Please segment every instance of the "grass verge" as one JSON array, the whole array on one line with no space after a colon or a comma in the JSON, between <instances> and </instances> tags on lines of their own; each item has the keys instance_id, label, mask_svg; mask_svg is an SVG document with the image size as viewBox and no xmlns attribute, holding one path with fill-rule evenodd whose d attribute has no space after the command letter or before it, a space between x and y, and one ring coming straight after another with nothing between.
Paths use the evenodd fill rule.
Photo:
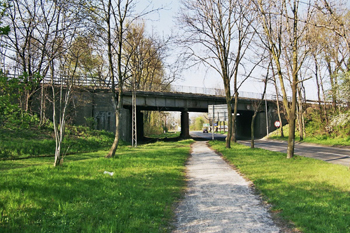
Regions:
<instances>
[{"instance_id":1,"label":"grass verge","mask_svg":"<svg viewBox=\"0 0 350 233\"><path fill-rule=\"evenodd\" d=\"M36 158L14 161L0 161L1 178L0 183L0 232L165 232L169 231L169 222L173 216L172 206L179 197L185 185L184 176L184 164L189 154L191 139L174 143L159 142L152 144L144 145L134 148L127 146L120 147L117 152L117 158L109 159L104 158L107 152L103 151L91 153L74 155L65 157L63 165L56 168L52 166L52 158ZM104 173L104 171L114 172L113 176Z\"/></svg>"},{"instance_id":2,"label":"grass verge","mask_svg":"<svg viewBox=\"0 0 350 233\"><path fill-rule=\"evenodd\" d=\"M253 182L255 186L263 195L267 202L272 204L272 211L276 212L284 219L294 223L296 227L304 232L350 232L350 171L344 166L336 165L309 158L296 156L292 159L286 159L283 153L267 151L262 149L251 149L245 146L237 144L233 145L231 149L225 148L224 142L215 141L210 143L211 147L221 153L228 161L236 166L240 172Z\"/></svg>"},{"instance_id":3,"label":"grass verge","mask_svg":"<svg viewBox=\"0 0 350 233\"><path fill-rule=\"evenodd\" d=\"M307 134L304 138L302 142L312 143L317 144L331 146L350 146L350 136L345 137L343 136L333 136L320 134L318 135ZM275 130L275 131L269 134L268 138L271 139L282 140L286 141L288 140L289 130L289 125L287 125L283 127L284 137L280 137L280 132L279 130ZM295 140L299 140L300 136L298 131L296 131L295 136Z\"/></svg>"},{"instance_id":4,"label":"grass verge","mask_svg":"<svg viewBox=\"0 0 350 233\"><path fill-rule=\"evenodd\" d=\"M159 134L147 135L148 138L162 139L169 138L175 138L180 137L180 133L182 132L168 132L166 133Z\"/></svg>"}]
</instances>

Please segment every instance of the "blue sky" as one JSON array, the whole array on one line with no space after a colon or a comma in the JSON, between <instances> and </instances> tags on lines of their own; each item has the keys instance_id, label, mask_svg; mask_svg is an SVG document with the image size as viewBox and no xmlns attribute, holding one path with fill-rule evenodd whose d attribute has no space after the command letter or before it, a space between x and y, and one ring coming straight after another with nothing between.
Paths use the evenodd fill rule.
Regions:
<instances>
[{"instance_id":1,"label":"blue sky","mask_svg":"<svg viewBox=\"0 0 350 233\"><path fill-rule=\"evenodd\" d=\"M140 0L138 7L139 9L143 9L151 3L155 9L156 8L164 7L164 9L152 14L147 16L146 26L149 31L154 31L160 36L164 35L165 36L170 34L172 30L175 31L177 30L175 17L179 13L181 1L179 0L157 0L153 1L145 0ZM223 88L223 83L221 78L215 71L201 67L195 67L191 69L184 71L181 76L182 78L176 81L174 85L190 86L210 88ZM263 88L262 83L255 80L247 80L241 87L240 91L247 92L261 93ZM316 99L316 92L315 94L316 85L313 79L304 84L308 89L307 96L308 99ZM276 94L271 83L268 89L268 94ZM256 76L261 76L260 74L256 74Z\"/></svg>"}]
</instances>

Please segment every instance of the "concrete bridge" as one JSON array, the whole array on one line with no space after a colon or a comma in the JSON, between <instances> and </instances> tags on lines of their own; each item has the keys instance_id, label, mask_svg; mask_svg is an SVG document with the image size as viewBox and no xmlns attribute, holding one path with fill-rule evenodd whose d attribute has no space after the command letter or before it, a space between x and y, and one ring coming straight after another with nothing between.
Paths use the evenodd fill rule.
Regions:
<instances>
[{"instance_id":1,"label":"concrete bridge","mask_svg":"<svg viewBox=\"0 0 350 233\"><path fill-rule=\"evenodd\" d=\"M138 140L142 139L144 135L143 130L143 118L142 111L176 111L181 112L181 135L184 139L189 137L189 112L202 112L204 113L208 111L208 105L226 104L225 98L221 96L185 93L157 92L137 91L137 124ZM77 111L79 116L75 118L74 123L79 124L84 124L87 117L94 117L96 121L98 129L104 129L110 131L115 131L115 120L114 109L111 100L113 95L106 90L101 89L91 92L82 92L73 96L78 100L83 100L83 103L77 106ZM236 132L237 138L246 138L250 137L250 129L251 119L254 112L253 104L258 99L246 98L240 98L238 104L238 114L236 123L237 127ZM121 139L127 141L131 141L131 116L132 92L124 92L123 108L121 112L122 118L120 123L121 127ZM265 105L263 104L256 118L255 125L255 137L260 138L266 135L266 120ZM273 124L278 118L276 111L276 106L274 101L268 101L268 117L269 131L275 129Z\"/></svg>"}]
</instances>

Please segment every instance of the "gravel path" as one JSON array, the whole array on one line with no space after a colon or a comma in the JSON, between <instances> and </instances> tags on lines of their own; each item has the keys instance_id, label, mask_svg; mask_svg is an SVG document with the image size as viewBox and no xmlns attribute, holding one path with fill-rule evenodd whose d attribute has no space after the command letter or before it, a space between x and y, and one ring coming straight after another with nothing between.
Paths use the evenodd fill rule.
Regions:
<instances>
[{"instance_id":1,"label":"gravel path","mask_svg":"<svg viewBox=\"0 0 350 233\"><path fill-rule=\"evenodd\" d=\"M192 155L187 166L188 184L188 189L184 199L179 205L176 210L176 229L173 233L192 232L227 232L231 233L235 232L239 233L246 232L280 232L280 229L273 223L268 212L259 199L252 192L247 181L234 170L219 156L209 148L204 141L199 141L194 144L192 150Z\"/></svg>"}]
</instances>

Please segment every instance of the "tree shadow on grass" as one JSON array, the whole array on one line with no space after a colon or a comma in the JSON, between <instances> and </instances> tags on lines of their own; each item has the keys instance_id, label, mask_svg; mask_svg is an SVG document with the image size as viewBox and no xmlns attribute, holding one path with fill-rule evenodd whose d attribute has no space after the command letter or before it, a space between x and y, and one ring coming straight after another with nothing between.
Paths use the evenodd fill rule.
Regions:
<instances>
[{"instance_id":1,"label":"tree shadow on grass","mask_svg":"<svg viewBox=\"0 0 350 233\"><path fill-rule=\"evenodd\" d=\"M160 229L166 228L171 214L171 207L175 199L179 198L180 189L184 184L183 178L179 171L183 159L178 161L177 155L167 154L164 160L159 159L160 153L151 150L139 155L133 156L131 152L126 153L118 159L85 161L77 164L68 164L56 169L50 167L38 169L32 168L23 170L24 173L16 172L6 177L4 182L0 182L2 188L0 199L0 232L131 232L156 232ZM105 169L114 172L113 176L103 173ZM167 167L161 169L161 165Z\"/></svg>"}]
</instances>

